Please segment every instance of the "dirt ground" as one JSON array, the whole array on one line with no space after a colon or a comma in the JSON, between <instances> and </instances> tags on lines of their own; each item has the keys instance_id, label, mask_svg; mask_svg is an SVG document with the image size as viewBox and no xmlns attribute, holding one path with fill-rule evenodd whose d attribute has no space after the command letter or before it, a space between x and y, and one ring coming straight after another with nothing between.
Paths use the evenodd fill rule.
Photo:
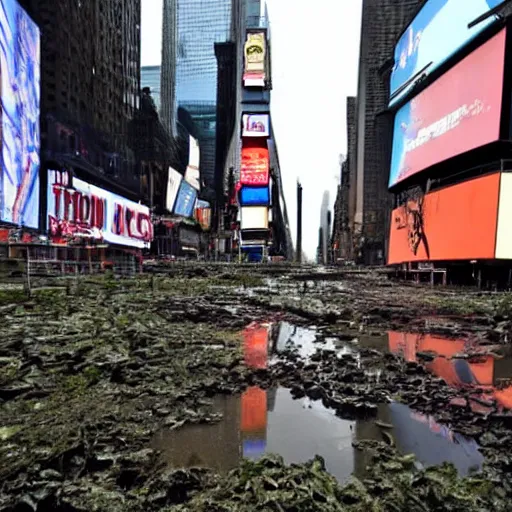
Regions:
<instances>
[{"instance_id":1,"label":"dirt ground","mask_svg":"<svg viewBox=\"0 0 512 512\"><path fill-rule=\"evenodd\" d=\"M464 352L454 356L462 360L507 360L511 335L512 295L397 283L380 274L318 271L314 268L175 265L155 268L136 278L122 279L110 276L47 280L29 293L20 288L0 287L0 441L0 511L209 511L408 511L450 510L457 511L510 510L512 459L510 455L512 416L497 397L474 387L455 387L427 369L434 355L419 352L414 362L383 348L378 340L397 332L420 336L431 335L468 340ZM378 404L397 400L478 441L486 462L481 473L462 479L451 465L418 470L411 455L397 453L391 432L378 441L362 443L359 448L370 451L373 460L366 479L340 484L326 472L320 458L301 465L288 466L278 457L269 455L256 462L246 461L226 476L207 468L168 468L150 442L161 429L178 429L188 424L214 423L220 419L211 406L213 396L238 394L249 386L268 388L279 385L291 389L294 396L319 400L343 419L373 415ZM321 348L306 360L295 347L287 347L268 367L251 368L244 363L243 330L254 321L273 325L284 320L300 326L315 326L319 340L329 338L354 348L340 356L336 350ZM498 387L505 389L510 383L503 378Z\"/></svg>"}]
</instances>

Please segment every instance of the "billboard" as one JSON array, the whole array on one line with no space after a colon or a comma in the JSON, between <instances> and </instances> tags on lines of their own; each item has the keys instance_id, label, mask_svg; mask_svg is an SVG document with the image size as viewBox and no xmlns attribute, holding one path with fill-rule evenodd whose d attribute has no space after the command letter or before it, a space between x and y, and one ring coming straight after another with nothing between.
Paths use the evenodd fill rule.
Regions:
<instances>
[{"instance_id":1,"label":"billboard","mask_svg":"<svg viewBox=\"0 0 512 512\"><path fill-rule=\"evenodd\" d=\"M201 200L197 200L195 210L195 218L199 223L202 229L206 231L210 229L211 225L211 204L207 201Z\"/></svg>"},{"instance_id":2,"label":"billboard","mask_svg":"<svg viewBox=\"0 0 512 512\"><path fill-rule=\"evenodd\" d=\"M241 206L249 206L268 205L270 197L269 192L269 187L242 187L240 194L240 202Z\"/></svg>"},{"instance_id":3,"label":"billboard","mask_svg":"<svg viewBox=\"0 0 512 512\"><path fill-rule=\"evenodd\" d=\"M249 207L241 207L241 230L255 230L268 229L268 207L259 207L251 206Z\"/></svg>"},{"instance_id":4,"label":"billboard","mask_svg":"<svg viewBox=\"0 0 512 512\"><path fill-rule=\"evenodd\" d=\"M35 228L39 228L39 170L40 130L39 126L40 104L40 32L37 26L15 0L0 0L0 51L1 145L2 160L0 170L0 221Z\"/></svg>"},{"instance_id":5,"label":"billboard","mask_svg":"<svg viewBox=\"0 0 512 512\"><path fill-rule=\"evenodd\" d=\"M48 170L47 206L47 228L50 238L61 240L84 238L138 248L147 248L153 238L153 228L149 208L72 176L66 171Z\"/></svg>"},{"instance_id":6,"label":"billboard","mask_svg":"<svg viewBox=\"0 0 512 512\"><path fill-rule=\"evenodd\" d=\"M433 72L496 20L497 16L491 16L472 27L468 28L469 24L485 13L504 2L504 0L428 0L403 34L395 47L394 65L390 81L391 106L410 92L413 86L418 79Z\"/></svg>"},{"instance_id":7,"label":"billboard","mask_svg":"<svg viewBox=\"0 0 512 512\"><path fill-rule=\"evenodd\" d=\"M189 159L188 164L185 175L185 180L193 186L196 190L200 190L200 151L198 141L193 137L189 135Z\"/></svg>"},{"instance_id":8,"label":"billboard","mask_svg":"<svg viewBox=\"0 0 512 512\"><path fill-rule=\"evenodd\" d=\"M166 198L166 208L169 212L173 212L173 208L176 200L183 177L181 174L171 167L169 167L168 172L168 182Z\"/></svg>"},{"instance_id":9,"label":"billboard","mask_svg":"<svg viewBox=\"0 0 512 512\"><path fill-rule=\"evenodd\" d=\"M242 137L270 137L270 116L267 114L244 114L243 118Z\"/></svg>"},{"instance_id":10,"label":"billboard","mask_svg":"<svg viewBox=\"0 0 512 512\"><path fill-rule=\"evenodd\" d=\"M432 165L499 139L504 70L505 38L506 33L505 29L460 62L398 111L395 117L389 187L390 187Z\"/></svg>"},{"instance_id":11,"label":"billboard","mask_svg":"<svg viewBox=\"0 0 512 512\"><path fill-rule=\"evenodd\" d=\"M192 217L194 213L194 210L197 198L197 193L193 186L186 181L182 181L180 187L174 208L174 214L185 217Z\"/></svg>"},{"instance_id":12,"label":"billboard","mask_svg":"<svg viewBox=\"0 0 512 512\"><path fill-rule=\"evenodd\" d=\"M248 87L265 87L266 71L266 36L265 32L248 32L244 49L244 72L243 77L244 85Z\"/></svg>"},{"instance_id":13,"label":"billboard","mask_svg":"<svg viewBox=\"0 0 512 512\"><path fill-rule=\"evenodd\" d=\"M240 180L241 185L268 185L269 179L269 153L267 147L243 147L242 150Z\"/></svg>"},{"instance_id":14,"label":"billboard","mask_svg":"<svg viewBox=\"0 0 512 512\"><path fill-rule=\"evenodd\" d=\"M474 179L430 193L416 200L410 200L404 205L394 210L391 217L388 264L421 261L436 261L486 259L493 259L495 255L498 205L500 190L500 173L489 175Z\"/></svg>"}]
</instances>

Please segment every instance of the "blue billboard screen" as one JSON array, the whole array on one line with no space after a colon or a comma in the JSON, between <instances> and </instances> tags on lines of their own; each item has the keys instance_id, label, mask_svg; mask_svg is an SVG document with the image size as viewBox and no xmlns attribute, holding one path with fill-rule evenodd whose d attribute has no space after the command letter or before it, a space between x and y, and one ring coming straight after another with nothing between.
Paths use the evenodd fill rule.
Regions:
<instances>
[{"instance_id":1,"label":"blue billboard screen","mask_svg":"<svg viewBox=\"0 0 512 512\"><path fill-rule=\"evenodd\" d=\"M421 76L430 74L495 21L497 17L493 15L469 29L469 23L501 4L505 0L428 0L405 31L397 44L394 57L395 63L391 76L390 89L390 106L394 104L409 93L417 79Z\"/></svg>"},{"instance_id":2,"label":"blue billboard screen","mask_svg":"<svg viewBox=\"0 0 512 512\"><path fill-rule=\"evenodd\" d=\"M186 217L192 217L194 213L194 210L197 198L197 193L195 189L186 181L182 181L178 194L174 208L174 213L181 216Z\"/></svg>"},{"instance_id":3,"label":"blue billboard screen","mask_svg":"<svg viewBox=\"0 0 512 512\"><path fill-rule=\"evenodd\" d=\"M269 187L242 187L240 193L240 202L241 206L269 205Z\"/></svg>"},{"instance_id":4,"label":"blue billboard screen","mask_svg":"<svg viewBox=\"0 0 512 512\"><path fill-rule=\"evenodd\" d=\"M39 159L40 139L39 126L40 104L40 32L37 26L15 0L0 0L0 78L1 122L2 134L1 138L0 195L0 221L35 228L39 227Z\"/></svg>"}]
</instances>

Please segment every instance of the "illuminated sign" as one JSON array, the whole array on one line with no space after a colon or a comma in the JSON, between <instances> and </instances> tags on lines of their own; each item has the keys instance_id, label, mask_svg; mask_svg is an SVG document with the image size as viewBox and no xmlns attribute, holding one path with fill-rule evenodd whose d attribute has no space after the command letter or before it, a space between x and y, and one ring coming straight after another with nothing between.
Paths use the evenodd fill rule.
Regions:
<instances>
[{"instance_id":1,"label":"illuminated sign","mask_svg":"<svg viewBox=\"0 0 512 512\"><path fill-rule=\"evenodd\" d=\"M391 98L390 104L394 104L409 93L418 79L433 72L459 50L467 44L498 18L493 15L468 29L468 25L485 13L503 3L504 0L428 0L403 34L395 49L395 63L391 76L390 86Z\"/></svg>"},{"instance_id":2,"label":"illuminated sign","mask_svg":"<svg viewBox=\"0 0 512 512\"><path fill-rule=\"evenodd\" d=\"M200 190L200 151L198 141L194 137L190 136L189 139L189 160L185 175L185 180L193 186L196 190Z\"/></svg>"},{"instance_id":3,"label":"illuminated sign","mask_svg":"<svg viewBox=\"0 0 512 512\"><path fill-rule=\"evenodd\" d=\"M241 230L256 230L267 229L269 220L268 217L268 207L256 207L252 206L250 207L241 207Z\"/></svg>"},{"instance_id":4,"label":"illuminated sign","mask_svg":"<svg viewBox=\"0 0 512 512\"><path fill-rule=\"evenodd\" d=\"M186 181L182 181L174 209L174 214L185 217L192 217L194 213L194 210L197 198L197 193L195 189Z\"/></svg>"},{"instance_id":5,"label":"illuminated sign","mask_svg":"<svg viewBox=\"0 0 512 512\"><path fill-rule=\"evenodd\" d=\"M266 75L265 76L266 52L266 34L263 32L248 32L246 42L244 48L245 66L243 78L245 87L246 86L264 87Z\"/></svg>"},{"instance_id":6,"label":"illuminated sign","mask_svg":"<svg viewBox=\"0 0 512 512\"><path fill-rule=\"evenodd\" d=\"M171 167L169 167L168 172L168 182L166 200L166 208L169 212L173 212L173 208L176 200L183 177L182 175Z\"/></svg>"},{"instance_id":7,"label":"illuminated sign","mask_svg":"<svg viewBox=\"0 0 512 512\"><path fill-rule=\"evenodd\" d=\"M240 182L243 185L267 185L269 181L269 153L267 148L259 147L243 147L242 152Z\"/></svg>"},{"instance_id":8,"label":"illuminated sign","mask_svg":"<svg viewBox=\"0 0 512 512\"><path fill-rule=\"evenodd\" d=\"M391 165L389 183L390 187L432 165L499 139L504 68L505 42L505 29L455 66L398 111L395 118Z\"/></svg>"},{"instance_id":9,"label":"illuminated sign","mask_svg":"<svg viewBox=\"0 0 512 512\"><path fill-rule=\"evenodd\" d=\"M240 203L242 206L246 206L269 205L269 187L242 187L240 194Z\"/></svg>"},{"instance_id":10,"label":"illuminated sign","mask_svg":"<svg viewBox=\"0 0 512 512\"><path fill-rule=\"evenodd\" d=\"M0 220L7 222L34 228L39 227L39 169L40 131L39 126L40 104L40 30L15 0L0 0L0 29L1 125L1 138L2 164L0 168Z\"/></svg>"},{"instance_id":11,"label":"illuminated sign","mask_svg":"<svg viewBox=\"0 0 512 512\"><path fill-rule=\"evenodd\" d=\"M242 136L247 137L268 137L270 134L270 118L268 114L243 114L243 123Z\"/></svg>"},{"instance_id":12,"label":"illuminated sign","mask_svg":"<svg viewBox=\"0 0 512 512\"><path fill-rule=\"evenodd\" d=\"M48 184L47 199L48 203L47 226L50 237L54 239L67 240L81 237L126 246L141 248L147 248L153 238L153 226L151 220L149 208L76 178L72 178L68 172L51 170L48 173Z\"/></svg>"}]
</instances>

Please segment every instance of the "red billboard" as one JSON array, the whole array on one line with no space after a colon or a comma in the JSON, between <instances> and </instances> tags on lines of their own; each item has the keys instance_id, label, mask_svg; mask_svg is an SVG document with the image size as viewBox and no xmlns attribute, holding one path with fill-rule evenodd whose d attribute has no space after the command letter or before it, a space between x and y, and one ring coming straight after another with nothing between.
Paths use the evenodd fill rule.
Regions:
<instances>
[{"instance_id":1,"label":"red billboard","mask_svg":"<svg viewBox=\"0 0 512 512\"><path fill-rule=\"evenodd\" d=\"M267 147L254 146L252 145L247 147L242 148L240 183L243 185L267 185L269 181L269 152Z\"/></svg>"},{"instance_id":2,"label":"red billboard","mask_svg":"<svg viewBox=\"0 0 512 512\"><path fill-rule=\"evenodd\" d=\"M414 200L412 199L392 212L390 230L388 264L394 264L409 262L487 259L493 259L495 255L500 189L500 172L474 179L433 192ZM504 246L503 254L510 254L509 250Z\"/></svg>"},{"instance_id":3,"label":"red billboard","mask_svg":"<svg viewBox=\"0 0 512 512\"><path fill-rule=\"evenodd\" d=\"M505 50L506 29L503 30L465 58L400 109L397 113L395 119L389 187L437 163L495 141L499 140L502 102Z\"/></svg>"}]
</instances>

